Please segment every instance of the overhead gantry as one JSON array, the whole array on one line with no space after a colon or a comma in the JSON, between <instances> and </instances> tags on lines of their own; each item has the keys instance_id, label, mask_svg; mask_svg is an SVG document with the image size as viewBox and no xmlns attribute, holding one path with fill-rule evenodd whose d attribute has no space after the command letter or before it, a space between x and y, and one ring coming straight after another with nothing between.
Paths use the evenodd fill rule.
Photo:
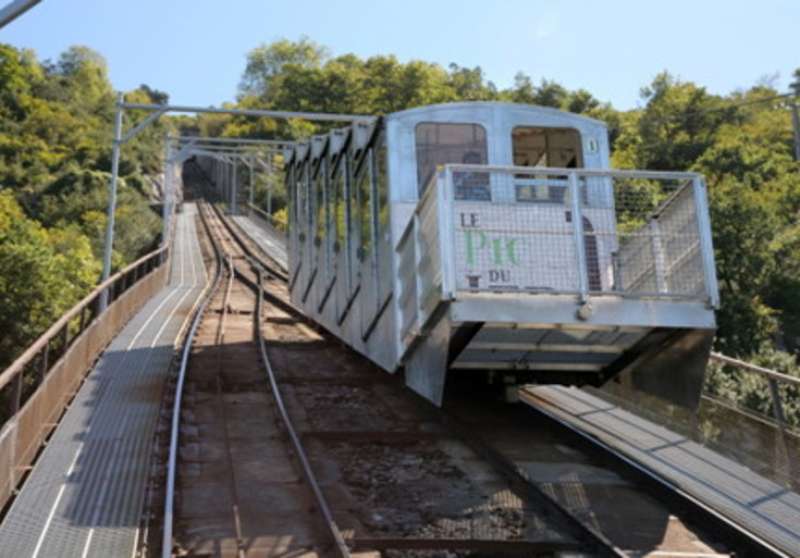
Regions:
<instances>
[{"instance_id":1,"label":"overhead gantry","mask_svg":"<svg viewBox=\"0 0 800 558\"><path fill-rule=\"evenodd\" d=\"M105 281L111 275L111 259L112 255L116 205L117 187L120 157L123 146L148 126L156 121L162 116L169 113L218 114L279 119L299 119L312 121L352 123L359 122L373 122L376 118L366 115L359 115L271 110L202 107L181 105L126 103L121 92L117 98L112 153L112 164L104 248L102 277L101 281ZM125 111L144 111L148 113L146 117L126 132L122 129ZM189 144L202 140L206 141L204 151L221 151L221 149L208 150L208 146L218 143L225 144L229 138L189 138ZM169 229L169 213L164 209L164 231ZM108 292L101 296L101 310L107 306ZM245 140L249 143L263 140Z\"/></svg>"}]
</instances>

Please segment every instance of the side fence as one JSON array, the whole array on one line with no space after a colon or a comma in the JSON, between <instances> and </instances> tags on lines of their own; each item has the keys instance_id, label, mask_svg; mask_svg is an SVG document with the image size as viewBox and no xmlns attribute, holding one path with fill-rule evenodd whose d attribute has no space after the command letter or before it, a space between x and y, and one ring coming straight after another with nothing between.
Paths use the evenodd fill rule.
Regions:
<instances>
[{"instance_id":1,"label":"side fence","mask_svg":"<svg viewBox=\"0 0 800 558\"><path fill-rule=\"evenodd\" d=\"M785 430L792 427L796 430L798 425L790 425L784 410L785 404L781 387L800 391L800 378L788 375L717 353L711 353L711 360L721 364L735 368L750 374L754 374L764 379L769 387L769 391L771 403L771 409L775 423L780 430Z\"/></svg>"},{"instance_id":2,"label":"side fence","mask_svg":"<svg viewBox=\"0 0 800 558\"><path fill-rule=\"evenodd\" d=\"M60 416L80 385L87 371L107 345L140 307L164 286L168 278L168 246L163 246L134 262L101 284L61 318L40 337L10 366L0 374L0 418L4 424L0 430L0 509L8 502L20 480L30 468L43 442L55 427ZM99 312L103 291L108 291L108 306L104 312Z\"/></svg>"}]
</instances>

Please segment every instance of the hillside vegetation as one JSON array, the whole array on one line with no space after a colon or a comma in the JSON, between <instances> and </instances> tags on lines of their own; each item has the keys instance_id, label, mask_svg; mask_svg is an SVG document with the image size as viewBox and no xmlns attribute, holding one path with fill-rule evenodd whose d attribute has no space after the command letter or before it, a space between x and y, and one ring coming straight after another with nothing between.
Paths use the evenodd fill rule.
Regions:
<instances>
[{"instance_id":1,"label":"hillside vegetation","mask_svg":"<svg viewBox=\"0 0 800 558\"><path fill-rule=\"evenodd\" d=\"M84 47L74 47L63 53L57 62L39 61L32 52L0 44L0 369L9 364L17 354L63 313L89 292L99 279L105 226L115 97L102 56ZM153 247L160 232L160 218L149 206L154 195L148 177L160 173L163 125L156 125L125 149L120 166L119 203L113 261L116 270ZM164 102L165 96L144 86L125 95L132 102Z\"/></svg>"}]
</instances>

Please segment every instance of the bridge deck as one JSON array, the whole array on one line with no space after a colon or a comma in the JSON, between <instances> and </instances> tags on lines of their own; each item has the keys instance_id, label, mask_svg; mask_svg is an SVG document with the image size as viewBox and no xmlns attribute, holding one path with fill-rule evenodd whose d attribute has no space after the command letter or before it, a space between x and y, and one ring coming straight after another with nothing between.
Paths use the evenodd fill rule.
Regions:
<instances>
[{"instance_id":1,"label":"bridge deck","mask_svg":"<svg viewBox=\"0 0 800 558\"><path fill-rule=\"evenodd\" d=\"M250 217L240 215L231 217L246 234L279 264L288 272L288 258L286 244L286 239L279 233L274 230L266 221L255 215Z\"/></svg>"},{"instance_id":2,"label":"bridge deck","mask_svg":"<svg viewBox=\"0 0 800 558\"><path fill-rule=\"evenodd\" d=\"M713 509L791 555L800 555L800 495L783 487L683 436L635 415L577 388L540 386L524 388L520 393L523 401L577 428L639 463Z\"/></svg>"},{"instance_id":3,"label":"bridge deck","mask_svg":"<svg viewBox=\"0 0 800 558\"><path fill-rule=\"evenodd\" d=\"M195 229L195 205L186 203L183 213L178 214L169 285L141 309L109 346L87 378L43 452L0 527L0 555L19 557L86 556L132 556L137 543L140 516L148 478L155 427L157 423L163 387L174 352L174 343L207 278Z\"/></svg>"}]
</instances>

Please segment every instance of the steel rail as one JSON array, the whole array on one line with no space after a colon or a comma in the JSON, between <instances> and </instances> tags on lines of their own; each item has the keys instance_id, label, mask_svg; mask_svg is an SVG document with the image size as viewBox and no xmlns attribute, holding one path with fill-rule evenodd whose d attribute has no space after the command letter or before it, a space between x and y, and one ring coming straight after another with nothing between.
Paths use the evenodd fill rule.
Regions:
<instances>
[{"instance_id":1,"label":"steel rail","mask_svg":"<svg viewBox=\"0 0 800 558\"><path fill-rule=\"evenodd\" d=\"M54 337L86 308L107 289L117 281L140 265L169 249L166 244L143 256L127 266L98 285L88 294L63 315L40 336L10 365L0 375L0 391L19 373L23 372L25 367ZM161 266L165 262L161 262L155 269Z\"/></svg>"},{"instance_id":2,"label":"steel rail","mask_svg":"<svg viewBox=\"0 0 800 558\"><path fill-rule=\"evenodd\" d=\"M221 314L215 341L217 356L216 392L220 408L220 415L222 419L226 460L230 471L228 488L231 494L232 502L232 511L238 558L245 558L245 547L243 539L239 509L239 499L234 468L234 458L232 453L229 429L229 420L226 411L222 388L223 354L224 348L226 319L229 313L230 296L236 276L232 257L227 254L228 282L223 297Z\"/></svg>"},{"instance_id":3,"label":"steel rail","mask_svg":"<svg viewBox=\"0 0 800 558\"><path fill-rule=\"evenodd\" d=\"M223 225L240 246L245 254L252 262L256 263L268 273L284 283L288 282L288 275L285 271L277 269L278 264L270 265L257 255L238 231L234 230L235 225L230 222L222 216L221 211L216 205L211 204L214 211ZM298 311L294 308L291 308L290 311Z\"/></svg>"},{"instance_id":4,"label":"steel rail","mask_svg":"<svg viewBox=\"0 0 800 558\"><path fill-rule=\"evenodd\" d=\"M217 265L214 281L207 286L205 292L200 295L204 300L202 304L196 311L184 343L175 391L175 397L171 422L167 469L167 482L165 498L162 544L162 558L172 558L172 547L174 512L174 500L181 405L187 367L192 345L200 323L212 298L213 294L218 288L222 278L222 266L221 257L216 245L212 242L215 252Z\"/></svg>"},{"instance_id":5,"label":"steel rail","mask_svg":"<svg viewBox=\"0 0 800 558\"><path fill-rule=\"evenodd\" d=\"M302 443L288 414L267 353L264 338L261 332L260 319L263 308L263 291L260 287L258 290L256 311L254 315L254 334L257 338L261 356L276 403L282 419L304 472L306 479L315 495L319 508L326 521L329 530L335 542L338 553L344 558L348 558L352 555L334 519L330 508L313 471ZM259 286L261 283L261 270L258 270Z\"/></svg>"},{"instance_id":6,"label":"steel rail","mask_svg":"<svg viewBox=\"0 0 800 558\"><path fill-rule=\"evenodd\" d=\"M230 223L222 214L221 210L213 203L208 203L220 221L243 250L249 260L257 264L277 279L288 284L288 274L279 263L274 261L274 266L268 263L251 249L248 244L234 228L236 225ZM203 178L210 187L214 185L201 166L194 164L200 171ZM297 311L292 307L286 306L284 309L288 311ZM211 191L212 197L215 192Z\"/></svg>"},{"instance_id":7,"label":"steel rail","mask_svg":"<svg viewBox=\"0 0 800 558\"><path fill-rule=\"evenodd\" d=\"M261 357L265 370L278 410L302 467L304 475L314 495L320 510L326 522L339 554L343 558L350 558L351 554L342 534L335 522L329 505L322 492L317 479L311 467L306 453L287 411L270 362L266 352L266 347L260 325L260 319L263 308L264 291L262 287L264 270L257 262L247 257L248 264L255 268L258 277L255 285L241 276L242 281L255 291L257 296L256 307L253 317L253 337L257 339ZM215 213L219 210L212 205L213 210L212 214L225 226L225 219ZM242 241L232 235L233 241L239 244L242 249ZM235 270L236 275L240 275L239 271Z\"/></svg>"}]
</instances>

